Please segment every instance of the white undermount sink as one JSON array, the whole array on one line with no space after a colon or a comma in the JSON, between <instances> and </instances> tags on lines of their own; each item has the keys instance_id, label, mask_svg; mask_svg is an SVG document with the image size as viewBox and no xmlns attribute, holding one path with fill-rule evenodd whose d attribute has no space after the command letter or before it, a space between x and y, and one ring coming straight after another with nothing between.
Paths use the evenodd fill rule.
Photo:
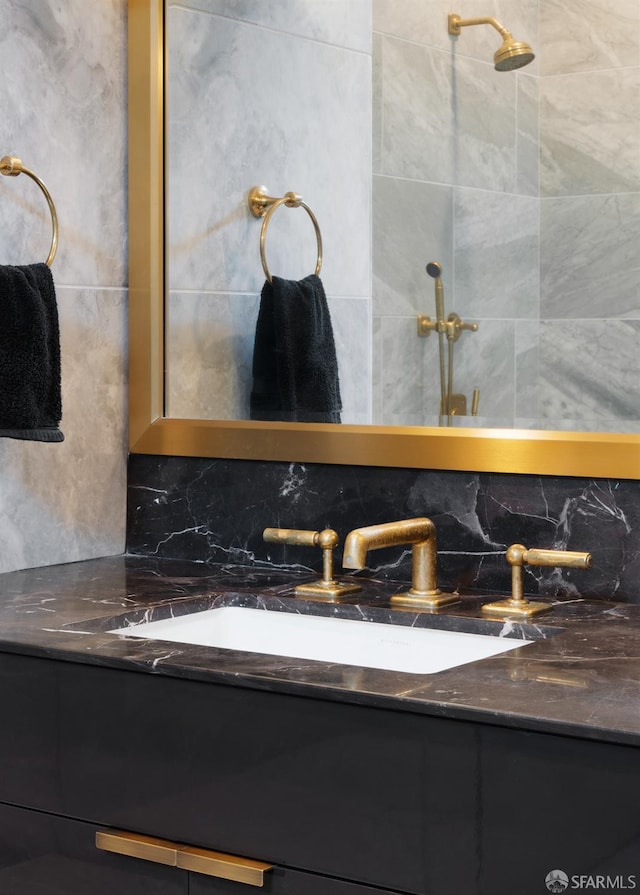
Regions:
<instances>
[{"instance_id":1,"label":"white undermount sink","mask_svg":"<svg viewBox=\"0 0 640 895\"><path fill-rule=\"evenodd\" d=\"M226 606L113 630L108 633L239 651L421 674L430 674L452 668L525 646L533 641L495 636L318 616L288 612Z\"/></svg>"}]
</instances>

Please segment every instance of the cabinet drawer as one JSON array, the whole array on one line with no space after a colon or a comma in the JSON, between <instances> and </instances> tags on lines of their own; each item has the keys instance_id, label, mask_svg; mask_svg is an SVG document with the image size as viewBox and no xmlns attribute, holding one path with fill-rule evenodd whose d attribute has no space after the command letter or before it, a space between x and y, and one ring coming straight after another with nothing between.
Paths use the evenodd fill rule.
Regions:
<instances>
[{"instance_id":1,"label":"cabinet drawer","mask_svg":"<svg viewBox=\"0 0 640 895\"><path fill-rule=\"evenodd\" d=\"M388 889L373 888L341 880L332 879L325 876L305 873L278 867L274 867L262 889L246 890L248 891L268 893L268 895L399 895ZM244 890L238 884L222 880L215 880L199 876L191 875L190 882L189 895L244 895Z\"/></svg>"},{"instance_id":2,"label":"cabinet drawer","mask_svg":"<svg viewBox=\"0 0 640 895\"><path fill-rule=\"evenodd\" d=\"M123 858L95 849L95 829L93 825L6 805L0 805L0 894L5 895L117 895L188 895L188 874L171 867Z\"/></svg>"},{"instance_id":3,"label":"cabinet drawer","mask_svg":"<svg viewBox=\"0 0 640 895\"><path fill-rule=\"evenodd\" d=\"M123 861L136 860L142 863L158 862L189 870L189 895L238 895L259 891L276 895L399 895L390 890L370 887L324 876L272 865L249 858L221 853L163 839L149 837L126 831L104 829L96 833L96 847L123 856Z\"/></svg>"},{"instance_id":4,"label":"cabinet drawer","mask_svg":"<svg viewBox=\"0 0 640 895\"><path fill-rule=\"evenodd\" d=\"M0 895L129 895L239 895L262 891L271 895L394 895L388 890L375 889L280 867L268 867L259 887L254 876L252 884L223 879L162 864L173 843L159 840L146 850L137 848L138 857L123 853L117 853L96 847L96 829L94 825L7 805L0 805ZM256 862L239 859L251 869Z\"/></svg>"},{"instance_id":5,"label":"cabinet drawer","mask_svg":"<svg viewBox=\"0 0 640 895\"><path fill-rule=\"evenodd\" d=\"M438 881L454 873L463 885L473 882L472 862L460 862L449 846L454 840L462 854L473 855L475 765L464 758L474 743L472 729L450 722L282 694L0 653L0 767L12 769L0 777L0 801L110 827L239 855L371 887L415 893L438 890Z\"/></svg>"}]
</instances>

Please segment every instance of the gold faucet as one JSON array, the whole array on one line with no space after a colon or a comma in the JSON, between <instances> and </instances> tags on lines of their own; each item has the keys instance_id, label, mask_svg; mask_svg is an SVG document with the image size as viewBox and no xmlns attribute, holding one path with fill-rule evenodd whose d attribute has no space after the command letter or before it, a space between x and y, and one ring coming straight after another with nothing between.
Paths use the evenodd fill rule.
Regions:
<instances>
[{"instance_id":1,"label":"gold faucet","mask_svg":"<svg viewBox=\"0 0 640 895\"><path fill-rule=\"evenodd\" d=\"M565 567L581 569L589 569L592 565L592 555L586 552L566 551L560 550L527 548L521 544L513 544L506 550L506 558L512 570L512 597L482 605L481 610L486 613L519 617L529 617L553 610L553 604L540 601L529 601L524 597L523 574L523 566L527 564L540 567Z\"/></svg>"},{"instance_id":2,"label":"gold faucet","mask_svg":"<svg viewBox=\"0 0 640 895\"><path fill-rule=\"evenodd\" d=\"M351 531L345 540L343 560L343 567L351 569L362 569L366 567L366 556L368 551L396 545L413 545L412 558L412 585L409 591L391 596L391 603L432 609L458 602L460 598L454 594L444 594L437 588L437 558L435 525L429 518L419 517L399 521L370 526Z\"/></svg>"}]
</instances>

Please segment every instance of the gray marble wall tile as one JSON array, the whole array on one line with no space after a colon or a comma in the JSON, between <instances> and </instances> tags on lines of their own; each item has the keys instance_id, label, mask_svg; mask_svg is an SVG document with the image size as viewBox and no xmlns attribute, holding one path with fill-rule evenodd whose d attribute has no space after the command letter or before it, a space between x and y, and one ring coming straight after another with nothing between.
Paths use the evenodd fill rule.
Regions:
<instances>
[{"instance_id":1,"label":"gray marble wall tile","mask_svg":"<svg viewBox=\"0 0 640 895\"><path fill-rule=\"evenodd\" d=\"M544 318L640 317L640 193L612 195L578 196L542 200L541 205L541 313Z\"/></svg>"},{"instance_id":2,"label":"gray marble wall tile","mask_svg":"<svg viewBox=\"0 0 640 895\"><path fill-rule=\"evenodd\" d=\"M465 317L537 318L539 313L539 289L538 272L539 238L538 199L488 191L457 189L455 193L455 308L449 307Z\"/></svg>"},{"instance_id":3,"label":"gray marble wall tile","mask_svg":"<svg viewBox=\"0 0 640 895\"><path fill-rule=\"evenodd\" d=\"M322 275L327 294L367 296L370 284L371 75L370 56L223 17L172 8L170 26L170 137L169 160L170 276L172 289L258 292L264 278L257 251L261 224L247 211L246 194L254 184L265 184L276 197L292 189L302 194L319 221L323 236L325 260ZM317 257L313 228L303 209L279 208L271 220L266 247L270 271L286 278L297 278L313 271Z\"/></svg>"},{"instance_id":4,"label":"gray marble wall tile","mask_svg":"<svg viewBox=\"0 0 640 895\"><path fill-rule=\"evenodd\" d=\"M381 422L385 425L418 425L422 423L425 403L428 395L432 395L434 403L431 411L436 413L439 401L439 386L437 376L437 358L433 357L434 338L425 339L418 337L415 318L385 316L381 321L382 331L382 353L378 361L382 386L382 407Z\"/></svg>"},{"instance_id":5,"label":"gray marble wall tile","mask_svg":"<svg viewBox=\"0 0 640 895\"><path fill-rule=\"evenodd\" d=\"M640 191L640 66L627 68L545 78L541 82L540 128L541 132L541 195L546 197L566 195Z\"/></svg>"},{"instance_id":6,"label":"gray marble wall tile","mask_svg":"<svg viewBox=\"0 0 640 895\"><path fill-rule=\"evenodd\" d=\"M598 419L575 420L562 418L558 419L547 418L536 421L536 427L548 430L585 432L597 432L631 434L637 434L640 429L640 419L622 420Z\"/></svg>"},{"instance_id":7,"label":"gray marble wall tile","mask_svg":"<svg viewBox=\"0 0 640 895\"><path fill-rule=\"evenodd\" d=\"M483 415L480 411L475 415L471 415L471 395L466 395L467 399L467 411L465 415L452 414L449 420L443 420L442 425L450 428L459 429L493 428L504 429L511 429L515 424L511 408L506 416L506 408L504 408L494 415Z\"/></svg>"},{"instance_id":8,"label":"gray marble wall tile","mask_svg":"<svg viewBox=\"0 0 640 895\"><path fill-rule=\"evenodd\" d=\"M636 0L572 0L571 4L562 0L540 0L540 40L544 49L540 65L541 74L548 75L640 65L640 6Z\"/></svg>"},{"instance_id":9,"label":"gray marble wall tile","mask_svg":"<svg viewBox=\"0 0 640 895\"><path fill-rule=\"evenodd\" d=\"M515 96L516 79L496 76L492 66L462 57L456 58L453 66L450 53L423 47L386 36L382 41L382 60L383 170L385 174L421 180L497 190L513 190L515 186L516 156Z\"/></svg>"},{"instance_id":10,"label":"gray marble wall tile","mask_svg":"<svg viewBox=\"0 0 640 895\"><path fill-rule=\"evenodd\" d=\"M538 420L539 416L540 334L540 322L536 321L515 321L515 416L521 420ZM519 422L514 424L521 427L531 428Z\"/></svg>"},{"instance_id":11,"label":"gray marble wall tile","mask_svg":"<svg viewBox=\"0 0 640 895\"><path fill-rule=\"evenodd\" d=\"M374 31L408 40L422 45L444 50L449 50L450 38L447 31L447 18L450 4L444 0L404 0L400 3L396 0L372 0L373 24Z\"/></svg>"},{"instance_id":12,"label":"gray marble wall tile","mask_svg":"<svg viewBox=\"0 0 640 895\"><path fill-rule=\"evenodd\" d=\"M222 15L234 19L247 21L294 35L370 53L371 17L371 5L370 0L325 0L279 0L275 3L259 2L252 0L175 0L168 3L171 9L179 7Z\"/></svg>"},{"instance_id":13,"label":"gray marble wall tile","mask_svg":"<svg viewBox=\"0 0 640 895\"><path fill-rule=\"evenodd\" d=\"M437 260L441 265L445 276L450 278L453 265L453 192L450 187L417 182L400 178L373 176L373 252L374 312L376 316L389 315L425 314L433 316L435 312L433 280L428 277L425 270L427 262Z\"/></svg>"},{"instance_id":14,"label":"gray marble wall tile","mask_svg":"<svg viewBox=\"0 0 640 895\"><path fill-rule=\"evenodd\" d=\"M252 381L251 365L259 299L256 295L233 294L229 295L171 292L167 306L167 415L171 417L201 419L249 419L249 399Z\"/></svg>"},{"instance_id":15,"label":"gray marble wall tile","mask_svg":"<svg viewBox=\"0 0 640 895\"><path fill-rule=\"evenodd\" d=\"M517 153L516 192L522 194L538 197L540 188L539 179L539 79L520 72L517 76L517 142L516 147Z\"/></svg>"},{"instance_id":16,"label":"gray marble wall tile","mask_svg":"<svg viewBox=\"0 0 640 895\"><path fill-rule=\"evenodd\" d=\"M542 419L578 420L587 427L590 421L599 421L599 425L607 421L616 429L618 421L640 419L640 354L637 349L640 342L640 321L606 320L541 321L540 350L540 406Z\"/></svg>"},{"instance_id":17,"label":"gray marble wall tile","mask_svg":"<svg viewBox=\"0 0 640 895\"><path fill-rule=\"evenodd\" d=\"M382 148L383 132L382 105L382 40L379 34L374 34L372 42L372 171L373 175L382 173L383 146Z\"/></svg>"},{"instance_id":18,"label":"gray marble wall tile","mask_svg":"<svg viewBox=\"0 0 640 895\"><path fill-rule=\"evenodd\" d=\"M61 426L66 440L58 445L0 438L0 571L79 560L122 552L125 540L126 468L126 294L119 290L97 290L63 287L57 290L61 336L63 416Z\"/></svg>"},{"instance_id":19,"label":"gray marble wall tile","mask_svg":"<svg viewBox=\"0 0 640 895\"><path fill-rule=\"evenodd\" d=\"M0 155L15 154L47 184L59 215L59 249L52 268L58 300L61 336L64 443L52 444L0 439L0 571L79 560L123 551L125 536L126 438L126 284L126 0L93 4L78 0L0 0L0 65L4 86L0 99L4 135ZM51 239L51 224L46 203L36 184L25 176L0 179L0 255L3 263L26 264L46 259Z\"/></svg>"},{"instance_id":20,"label":"gray marble wall tile","mask_svg":"<svg viewBox=\"0 0 640 895\"><path fill-rule=\"evenodd\" d=\"M124 0L108 3L88 4L82 0L68 0L64 4L53 0L0 0L0 51L4 88L0 95L0 116L4 124L0 155L16 155L45 182L52 195L59 215L60 239L55 265L57 282L123 286L126 282L126 9ZM0 227L12 240L3 239L2 257L5 262L20 263L46 259L51 239L51 224L47 205L36 184L25 176L0 179Z\"/></svg>"},{"instance_id":21,"label":"gray marble wall tile","mask_svg":"<svg viewBox=\"0 0 640 895\"><path fill-rule=\"evenodd\" d=\"M329 301L339 373L342 408L341 419L343 423L354 424L368 424L372 422L372 335L371 302L365 299L357 299L333 297Z\"/></svg>"},{"instance_id":22,"label":"gray marble wall tile","mask_svg":"<svg viewBox=\"0 0 640 895\"><path fill-rule=\"evenodd\" d=\"M374 316L372 322L372 355L373 359L372 370L372 422L376 425L382 425L383 397L382 393L383 385L382 379L383 337L383 326L384 318Z\"/></svg>"}]
</instances>

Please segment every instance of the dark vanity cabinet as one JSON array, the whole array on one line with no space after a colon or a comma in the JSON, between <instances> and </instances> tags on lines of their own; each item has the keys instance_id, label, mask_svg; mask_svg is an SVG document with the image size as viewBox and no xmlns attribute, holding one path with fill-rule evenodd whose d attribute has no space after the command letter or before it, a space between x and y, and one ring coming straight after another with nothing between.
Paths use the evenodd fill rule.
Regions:
<instances>
[{"instance_id":1,"label":"dark vanity cabinet","mask_svg":"<svg viewBox=\"0 0 640 895\"><path fill-rule=\"evenodd\" d=\"M357 767L360 748L356 726L333 723L323 703L255 691L0 652L0 895L143 895L235 895L260 889L273 895L382 895L398 891L383 882L371 888L367 856L379 848L373 840L367 843L362 855L365 813L375 804L375 787L354 778L351 791L341 793L349 770ZM255 859L271 865L260 887L102 849L96 847L96 833L127 831L193 850L221 852L239 862ZM380 859L387 879L393 878L394 866ZM336 707L346 718L348 707ZM353 804L341 804L345 795Z\"/></svg>"},{"instance_id":2,"label":"dark vanity cabinet","mask_svg":"<svg viewBox=\"0 0 640 895\"><path fill-rule=\"evenodd\" d=\"M391 893L426 895L541 893L547 872L631 874L640 873L640 753L636 748L256 689L5 653L0 655L0 895L112 895L188 895L239 895L253 886L96 849L96 831L123 831L177 845L268 863L262 890L277 895L369 895Z\"/></svg>"},{"instance_id":3,"label":"dark vanity cabinet","mask_svg":"<svg viewBox=\"0 0 640 895\"><path fill-rule=\"evenodd\" d=\"M95 848L95 825L9 805L0 805L0 894L5 895L189 895L188 876L171 868L105 853Z\"/></svg>"},{"instance_id":4,"label":"dark vanity cabinet","mask_svg":"<svg viewBox=\"0 0 640 895\"><path fill-rule=\"evenodd\" d=\"M0 805L0 894L5 895L239 895L243 892L260 891L274 895L379 895L387 891L276 866L266 872L262 886L192 872L133 857L107 853L96 848L95 825L8 805Z\"/></svg>"}]
</instances>

